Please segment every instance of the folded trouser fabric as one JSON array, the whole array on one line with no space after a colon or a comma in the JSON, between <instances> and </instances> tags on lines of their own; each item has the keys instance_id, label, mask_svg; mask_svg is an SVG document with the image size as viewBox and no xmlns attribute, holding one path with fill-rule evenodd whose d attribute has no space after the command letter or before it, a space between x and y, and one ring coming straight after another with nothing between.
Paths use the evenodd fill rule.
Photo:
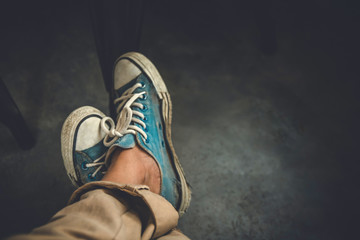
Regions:
<instances>
[{"instance_id":1,"label":"folded trouser fabric","mask_svg":"<svg viewBox=\"0 0 360 240\"><path fill-rule=\"evenodd\" d=\"M102 181L85 184L74 192L69 201L69 205L61 210L50 219L49 223L35 229L29 234L13 236L10 240L21 239L124 239L151 239L155 238L163 240L178 239L189 239L176 228L179 217L178 213L166 199L157 194L151 192L147 186L143 185L125 185Z\"/></svg>"}]
</instances>

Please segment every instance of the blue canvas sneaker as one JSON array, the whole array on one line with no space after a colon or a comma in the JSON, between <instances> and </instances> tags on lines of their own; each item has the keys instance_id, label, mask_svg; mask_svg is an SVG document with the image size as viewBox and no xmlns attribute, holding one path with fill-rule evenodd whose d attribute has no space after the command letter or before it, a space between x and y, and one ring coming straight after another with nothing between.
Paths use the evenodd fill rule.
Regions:
<instances>
[{"instance_id":1,"label":"blue canvas sneaker","mask_svg":"<svg viewBox=\"0 0 360 240\"><path fill-rule=\"evenodd\" d=\"M84 106L75 110L68 116L63 125L61 135L61 147L62 155L67 173L74 186L78 187L88 182L101 180L105 172L105 157L108 147L104 146L103 141L105 134L100 124L105 121L105 115L100 111L95 108L88 106Z\"/></svg>"},{"instance_id":2,"label":"blue canvas sneaker","mask_svg":"<svg viewBox=\"0 0 360 240\"><path fill-rule=\"evenodd\" d=\"M112 93L112 98L114 102L117 115L116 124L109 118L104 118L103 128L106 133L104 144L109 147L106 157L106 162L110 161L110 155L118 148L126 149L134 147L135 143L155 159L161 174L161 195L167 199L178 211L180 216L186 211L189 206L191 197L191 192L188 184L185 178L184 173L174 149L171 138L172 106L169 93L163 80L154 65L144 56L138 53L130 52L120 57L116 62L114 68L114 89Z\"/></svg>"}]
</instances>

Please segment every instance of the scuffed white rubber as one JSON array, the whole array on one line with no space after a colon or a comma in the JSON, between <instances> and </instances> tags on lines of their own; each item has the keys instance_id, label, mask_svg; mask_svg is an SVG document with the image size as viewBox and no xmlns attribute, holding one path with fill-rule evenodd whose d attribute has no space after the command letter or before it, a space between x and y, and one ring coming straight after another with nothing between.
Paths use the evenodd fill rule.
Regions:
<instances>
[{"instance_id":1,"label":"scuffed white rubber","mask_svg":"<svg viewBox=\"0 0 360 240\"><path fill-rule=\"evenodd\" d=\"M66 119L62 127L61 136L61 150L65 168L68 175L71 181L74 186L79 187L77 183L79 179L77 177L74 165L73 158L73 150L74 138L76 130L80 122L86 117L90 115L97 115L102 118L106 116L102 112L95 108L90 106L83 106L73 111Z\"/></svg>"}]
</instances>

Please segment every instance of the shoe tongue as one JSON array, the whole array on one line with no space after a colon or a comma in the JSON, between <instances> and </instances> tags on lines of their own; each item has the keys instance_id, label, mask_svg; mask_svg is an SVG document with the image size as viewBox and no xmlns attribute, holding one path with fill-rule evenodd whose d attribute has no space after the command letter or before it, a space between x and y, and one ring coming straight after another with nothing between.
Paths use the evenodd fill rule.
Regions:
<instances>
[{"instance_id":1,"label":"shoe tongue","mask_svg":"<svg viewBox=\"0 0 360 240\"><path fill-rule=\"evenodd\" d=\"M118 148L125 149L129 149L134 147L135 145L135 136L131 134L127 134L125 135L114 142L109 148L105 158L105 163L108 168L110 166L112 153Z\"/></svg>"},{"instance_id":2,"label":"shoe tongue","mask_svg":"<svg viewBox=\"0 0 360 240\"><path fill-rule=\"evenodd\" d=\"M139 75L129 82L123 86L118 89L115 90L115 97L117 98L121 97L124 92L135 84L137 83L139 77L143 75L144 74L139 74Z\"/></svg>"},{"instance_id":3,"label":"shoe tongue","mask_svg":"<svg viewBox=\"0 0 360 240\"><path fill-rule=\"evenodd\" d=\"M135 145L135 136L132 134L127 134L115 141L113 145L114 145L121 148L126 149L133 148Z\"/></svg>"}]
</instances>

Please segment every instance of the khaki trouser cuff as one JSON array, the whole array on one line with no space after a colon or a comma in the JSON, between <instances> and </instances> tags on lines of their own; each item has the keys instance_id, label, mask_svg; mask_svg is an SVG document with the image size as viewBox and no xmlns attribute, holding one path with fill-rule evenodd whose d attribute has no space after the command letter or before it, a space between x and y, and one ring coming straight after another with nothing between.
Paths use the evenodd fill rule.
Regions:
<instances>
[{"instance_id":1,"label":"khaki trouser cuff","mask_svg":"<svg viewBox=\"0 0 360 240\"><path fill-rule=\"evenodd\" d=\"M72 204L80 200L82 196L91 191L98 189L104 189L109 194L119 199L119 197L128 199L129 204L138 211L141 212L142 220L150 226L153 225L154 229L147 227L144 231L153 231L152 238L156 238L165 234L177 226L179 217L178 213L175 209L166 199L159 195L151 192L148 186L144 185L137 185L121 184L105 181L90 182L82 186L75 191L70 198L69 203ZM145 210L147 214L144 213Z\"/></svg>"}]
</instances>

